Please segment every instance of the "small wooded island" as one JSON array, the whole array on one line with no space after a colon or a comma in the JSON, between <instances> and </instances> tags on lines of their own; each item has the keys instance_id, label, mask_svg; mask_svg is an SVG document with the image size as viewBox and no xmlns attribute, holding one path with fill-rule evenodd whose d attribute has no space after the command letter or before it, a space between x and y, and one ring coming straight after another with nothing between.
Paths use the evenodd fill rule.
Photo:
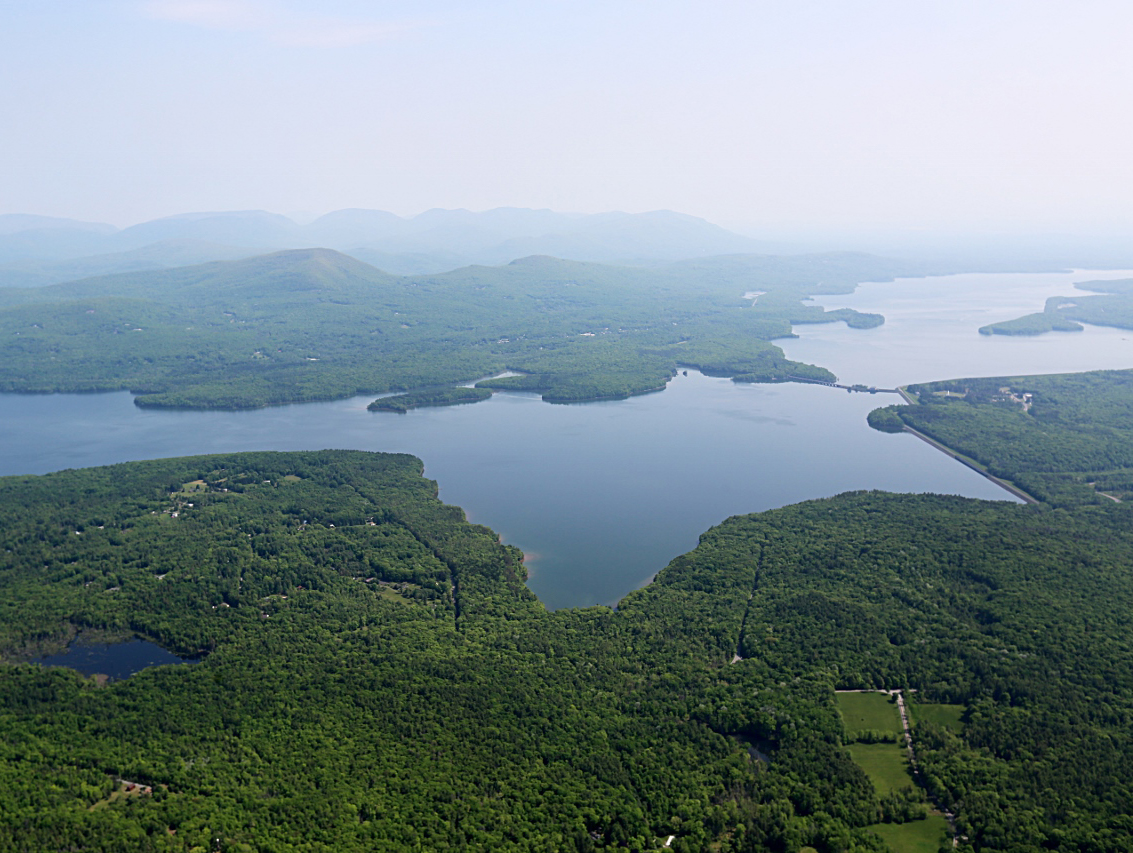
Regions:
<instances>
[{"instance_id":1,"label":"small wooded island","mask_svg":"<svg viewBox=\"0 0 1133 853\"><path fill-rule=\"evenodd\" d=\"M618 606L547 612L527 588L521 554L440 501L415 457L351 451L251 453L158 460L0 480L0 651L0 848L16 850L660 850L851 850L954 845L941 808L954 816L956 850L1122 850L1133 842L1127 807L1133 795L1133 631L1133 520L1116 480L1129 466L1130 433L1110 431L1133 407L1128 371L1077 376L974 380L920 387L923 405L901 408L955 446L977 438L994 415L1062 425L1057 458L1037 444L1001 469L1027 483L1065 484L1046 493L1059 509L931 495L853 493L727 520ZM66 641L77 630L145 639L201 660L196 666L159 666L113 684L20 662ZM899 691L918 771L909 773L895 695L843 694L835 690ZM1082 501L1080 477L1104 477L1111 496ZM989 464L1018 443L1004 437L987 451Z\"/></svg>"}]
</instances>

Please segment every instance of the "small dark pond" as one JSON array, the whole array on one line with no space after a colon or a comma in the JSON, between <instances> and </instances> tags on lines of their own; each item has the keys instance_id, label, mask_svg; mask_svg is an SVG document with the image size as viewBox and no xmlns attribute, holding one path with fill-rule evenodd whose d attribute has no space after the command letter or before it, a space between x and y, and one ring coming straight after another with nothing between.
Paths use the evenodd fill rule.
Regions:
<instances>
[{"instance_id":1,"label":"small dark pond","mask_svg":"<svg viewBox=\"0 0 1133 853\"><path fill-rule=\"evenodd\" d=\"M111 681L124 680L150 666L169 664L190 664L198 661L179 657L150 642L138 639L113 644L84 642L80 639L73 642L64 652L32 661L43 666L59 666L71 668L87 676L99 674L107 676Z\"/></svg>"}]
</instances>

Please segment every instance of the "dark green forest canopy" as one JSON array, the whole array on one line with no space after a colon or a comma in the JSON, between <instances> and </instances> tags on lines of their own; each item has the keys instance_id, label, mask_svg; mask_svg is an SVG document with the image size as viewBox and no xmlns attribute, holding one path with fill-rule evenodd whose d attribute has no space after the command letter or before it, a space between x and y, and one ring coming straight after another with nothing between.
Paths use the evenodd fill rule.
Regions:
<instances>
[{"instance_id":1,"label":"dark green forest canopy","mask_svg":"<svg viewBox=\"0 0 1133 853\"><path fill-rule=\"evenodd\" d=\"M1107 503L1133 498L1133 370L1117 370L1073 374L950 380L909 386L919 405L888 407L870 414L871 426L890 431L909 426L985 466L991 474L1009 480L1036 498L1055 506Z\"/></svg>"},{"instance_id":2,"label":"dark green forest canopy","mask_svg":"<svg viewBox=\"0 0 1133 853\"><path fill-rule=\"evenodd\" d=\"M965 706L962 733L926 723L916 731L926 786L955 811L972 850L1119 849L1133 840L1128 817L1133 680L1128 615L1133 607L1133 538L1127 506L1112 503L1068 512L949 497L858 493L728 520L613 611L607 608L546 612L526 587L519 553L438 500L417 459L402 455L323 450L317 453L255 453L163 460L0 480L0 647L12 663L67 640L76 631L149 638L183 654L204 654L197 666L156 667L104 688L71 672L18 663L0 669L0 847L15 850L377 850L432 849L525 850L655 849L671 833L675 850L883 850L869 830L889 809L848 755L832 687L915 688L917 698ZM153 786L153 793L108 799L120 777ZM770 765L751 758L745 741L771 756Z\"/></svg>"},{"instance_id":3,"label":"dark green forest canopy","mask_svg":"<svg viewBox=\"0 0 1133 853\"><path fill-rule=\"evenodd\" d=\"M981 334L1031 335L1052 331L1080 331L1084 328L1079 323L1085 323L1129 329L1133 328L1133 279L1088 281L1076 283L1074 288L1092 293L1089 295L1066 297L1058 296L1047 299L1043 312L1006 321L990 324L979 329Z\"/></svg>"},{"instance_id":4,"label":"dark green forest canopy","mask_svg":"<svg viewBox=\"0 0 1133 853\"><path fill-rule=\"evenodd\" d=\"M663 387L680 364L749 381L784 381L793 377L833 379L824 368L788 361L770 340L790 336L792 324L842 320L859 328L882 323L880 315L824 310L802 301L812 294L851 292L858 281L916 272L891 260L849 253L785 257L741 255L682 262L653 268L612 266L532 256L501 267L473 266L434 276L393 276L333 250L310 249L167 270L115 275L46 287L0 289L0 391L53 391L132 390L139 405L208 408L243 408L448 385L513 369L528 375L494 384L542 392L550 402L622 397ZM754 302L743 294L763 291Z\"/></svg>"}]
</instances>

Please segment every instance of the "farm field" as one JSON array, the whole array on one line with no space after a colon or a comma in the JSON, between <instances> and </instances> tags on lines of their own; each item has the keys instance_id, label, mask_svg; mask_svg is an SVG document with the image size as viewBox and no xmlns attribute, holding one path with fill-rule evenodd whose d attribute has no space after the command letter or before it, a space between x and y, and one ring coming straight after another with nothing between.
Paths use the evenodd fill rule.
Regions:
<instances>
[{"instance_id":1,"label":"farm field","mask_svg":"<svg viewBox=\"0 0 1133 853\"><path fill-rule=\"evenodd\" d=\"M889 695L878 692L840 692L836 694L839 709L843 717L847 738L852 738L864 731L886 731L898 735L903 733L896 704Z\"/></svg>"},{"instance_id":2,"label":"farm field","mask_svg":"<svg viewBox=\"0 0 1133 853\"><path fill-rule=\"evenodd\" d=\"M942 844L948 843L947 826L945 818L940 815L929 815L927 819L901 824L880 824L874 825L868 828L881 837L894 853L937 853Z\"/></svg>"},{"instance_id":3,"label":"farm field","mask_svg":"<svg viewBox=\"0 0 1133 853\"><path fill-rule=\"evenodd\" d=\"M861 743L854 743L846 746L853 760L867 775L879 795L884 796L894 791L913 787L913 781L909 771L903 746L890 743L869 744Z\"/></svg>"}]
</instances>

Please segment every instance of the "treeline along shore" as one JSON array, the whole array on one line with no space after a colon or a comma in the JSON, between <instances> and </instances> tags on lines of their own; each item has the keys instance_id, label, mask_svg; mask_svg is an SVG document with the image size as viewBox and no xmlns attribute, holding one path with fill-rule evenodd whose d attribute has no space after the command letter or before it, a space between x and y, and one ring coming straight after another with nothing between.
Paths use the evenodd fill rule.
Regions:
<instances>
[{"instance_id":1,"label":"treeline along shore","mask_svg":"<svg viewBox=\"0 0 1133 853\"><path fill-rule=\"evenodd\" d=\"M1117 850L1131 845L1133 702L1133 535L1128 502L1130 375L1109 373L934 383L909 390L923 401L896 414L929 427L1029 486L1044 502L1030 506L943 496L858 492L726 520L617 607L546 611L527 587L521 553L438 498L414 457L351 451L237 454L171 459L0 479L0 650L0 846L6 849L255 850L654 850L874 850L932 835L954 849L933 804L953 815L957 850ZM111 684L25 663L32 651L78 630L142 637L201 661L193 666L160 666ZM901 690L907 700L918 774L910 775L884 723L853 722L835 690ZM1029 417L1053 436L1031 442ZM121 795L120 778L141 789Z\"/></svg>"}]
</instances>

